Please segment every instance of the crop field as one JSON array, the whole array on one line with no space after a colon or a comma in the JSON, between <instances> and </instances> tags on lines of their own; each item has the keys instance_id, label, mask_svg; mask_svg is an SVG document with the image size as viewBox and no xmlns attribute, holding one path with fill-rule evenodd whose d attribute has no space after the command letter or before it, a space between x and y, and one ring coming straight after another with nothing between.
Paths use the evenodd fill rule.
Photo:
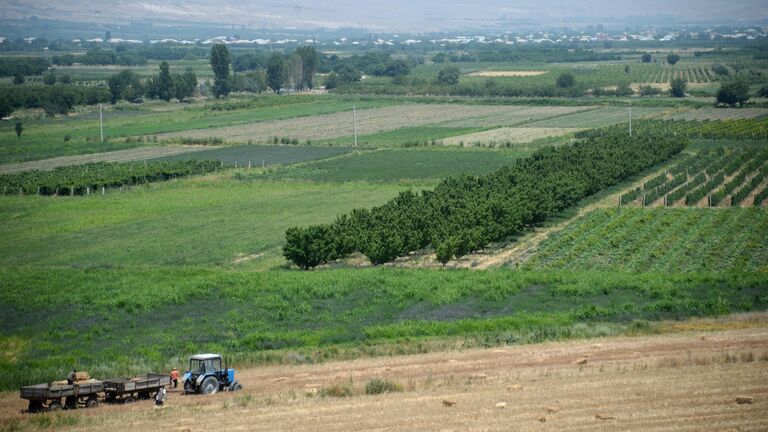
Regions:
<instances>
[{"instance_id":1,"label":"crop field","mask_svg":"<svg viewBox=\"0 0 768 432\"><path fill-rule=\"evenodd\" d=\"M51 119L24 119L24 133L20 138L15 135L13 122L0 122L0 145L4 150L0 155L0 164L64 156L97 153L138 147L158 145L157 135L163 133L252 123L261 121L318 115L350 110L353 104L362 109L390 105L396 102L384 100L364 100L354 97L348 99L303 95L287 95L283 97L268 96L233 98L225 101L191 104L169 103L149 103L140 105L121 104L108 111L109 115L104 122L105 143L99 141L98 107L89 107L76 115ZM209 142L186 142L186 144L212 144ZM181 132L180 136L193 135Z\"/></svg>"},{"instance_id":2,"label":"crop field","mask_svg":"<svg viewBox=\"0 0 768 432\"><path fill-rule=\"evenodd\" d=\"M701 121L695 120L664 120L653 119L633 121L633 131L638 134L653 134L677 136L684 136L694 139L703 139L749 141L768 140L768 119L744 119L715 121L705 120ZM580 138L591 136L598 136L607 132L605 127L577 132L576 136Z\"/></svg>"},{"instance_id":3,"label":"crop field","mask_svg":"<svg viewBox=\"0 0 768 432\"><path fill-rule=\"evenodd\" d=\"M212 146L190 145L185 146L179 146L145 147L101 153L77 156L67 156L55 158L33 161L10 164L0 165L0 174L11 174L25 171L36 170L51 170L58 167L80 165L88 163L101 162L120 162L137 161L203 151L210 151Z\"/></svg>"},{"instance_id":4,"label":"crop field","mask_svg":"<svg viewBox=\"0 0 768 432\"><path fill-rule=\"evenodd\" d=\"M608 126L629 121L629 110L626 108L610 107L604 107L593 110L585 111L543 120L527 123L525 127L548 128L594 128ZM633 120L637 120L647 116L654 115L665 111L665 108L647 107L633 107L632 112Z\"/></svg>"},{"instance_id":5,"label":"crop field","mask_svg":"<svg viewBox=\"0 0 768 432\"><path fill-rule=\"evenodd\" d=\"M543 138L556 137L574 133L582 129L572 128L555 128L513 127L509 128L504 127L465 135L457 136L442 140L442 144L451 146L462 145L487 145L502 146L508 143L515 144L528 143Z\"/></svg>"},{"instance_id":6,"label":"crop field","mask_svg":"<svg viewBox=\"0 0 768 432\"><path fill-rule=\"evenodd\" d=\"M686 272L711 272L758 271L765 272L768 268L768 212L758 209L663 209L616 208L596 210L548 238L538 249L537 253L526 263L526 268L540 270L555 269L644 272L657 271L673 273Z\"/></svg>"},{"instance_id":7,"label":"crop field","mask_svg":"<svg viewBox=\"0 0 768 432\"><path fill-rule=\"evenodd\" d=\"M485 77L522 77L535 76L542 75L547 73L547 71L495 71L489 70L487 71L481 71L469 73L468 76Z\"/></svg>"},{"instance_id":8,"label":"crop field","mask_svg":"<svg viewBox=\"0 0 768 432\"><path fill-rule=\"evenodd\" d=\"M756 148L732 149L721 147L713 150L704 151L674 166L668 171L634 189L627 192L620 197L620 204L624 206L631 205L651 206L655 205L674 206L678 205L711 207L720 206L761 206L764 195L763 191L768 184L765 177L768 172L768 150Z\"/></svg>"},{"instance_id":9,"label":"crop field","mask_svg":"<svg viewBox=\"0 0 768 432\"><path fill-rule=\"evenodd\" d=\"M549 107L493 106L449 104L436 105L418 104L410 104L357 111L357 130L359 135L366 135L406 128L422 126L438 126L454 128L468 128L510 126L541 119L582 111L590 108L578 107ZM197 138L219 138L233 142L248 142L261 143L268 142L276 137L288 137L302 142L347 137L347 143L351 143L354 130L353 115L351 109L347 112L284 120L254 123L228 127L179 132L159 136L162 140L174 137Z\"/></svg>"},{"instance_id":10,"label":"crop field","mask_svg":"<svg viewBox=\"0 0 768 432\"><path fill-rule=\"evenodd\" d=\"M283 167L252 176L254 180L265 179L283 179L306 180L317 182L351 182L356 181L377 182L406 182L416 181L433 183L442 178L463 173L486 174L510 164L519 157L528 154L517 150L455 149L429 147L404 149L394 148L387 148L376 151L355 152L346 156L327 160Z\"/></svg>"},{"instance_id":11,"label":"crop field","mask_svg":"<svg viewBox=\"0 0 768 432\"><path fill-rule=\"evenodd\" d=\"M742 108L738 109L732 108L701 108L692 111L688 111L680 113L671 114L664 117L674 120L695 120L699 121L710 120L727 120L750 119L763 119L768 117L768 108Z\"/></svg>"},{"instance_id":12,"label":"crop field","mask_svg":"<svg viewBox=\"0 0 768 432\"><path fill-rule=\"evenodd\" d=\"M228 167L252 168L268 166L278 164L292 164L309 160L322 159L338 156L353 151L353 147L336 147L273 145L246 145L242 146L235 146L212 148L191 153L184 153L150 158L154 160L168 161L181 160L211 160L220 161L223 166Z\"/></svg>"}]
</instances>

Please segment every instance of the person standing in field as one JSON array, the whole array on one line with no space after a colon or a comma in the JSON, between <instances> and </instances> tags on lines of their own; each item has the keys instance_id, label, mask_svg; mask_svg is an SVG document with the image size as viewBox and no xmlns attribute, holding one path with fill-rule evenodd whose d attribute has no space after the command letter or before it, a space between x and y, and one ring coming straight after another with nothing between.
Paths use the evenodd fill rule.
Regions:
<instances>
[{"instance_id":1,"label":"person standing in field","mask_svg":"<svg viewBox=\"0 0 768 432\"><path fill-rule=\"evenodd\" d=\"M163 406L166 399L166 391L165 387L162 387L157 393L155 397L155 400L156 406Z\"/></svg>"},{"instance_id":2,"label":"person standing in field","mask_svg":"<svg viewBox=\"0 0 768 432\"><path fill-rule=\"evenodd\" d=\"M178 384L179 374L177 368L173 368L173 369L171 372L170 377L173 384L173 389L177 388Z\"/></svg>"}]
</instances>

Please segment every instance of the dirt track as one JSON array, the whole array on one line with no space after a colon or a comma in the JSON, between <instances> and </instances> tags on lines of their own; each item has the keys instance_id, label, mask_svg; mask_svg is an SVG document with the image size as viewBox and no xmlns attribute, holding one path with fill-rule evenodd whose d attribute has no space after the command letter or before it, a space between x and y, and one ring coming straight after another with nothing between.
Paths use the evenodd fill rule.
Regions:
<instances>
[{"instance_id":1,"label":"dirt track","mask_svg":"<svg viewBox=\"0 0 768 432\"><path fill-rule=\"evenodd\" d=\"M61 415L79 417L63 430L157 430L182 431L215 430L556 430L768 430L768 327L701 333L694 331L668 336L605 339L371 359L313 365L262 367L237 372L246 389L238 394L219 394L212 397L186 396L171 392L167 407L156 410L148 400L129 406L105 406ZM14 392L0 395L0 426L16 418L24 426L30 416L19 413L25 406ZM402 384L404 392L373 396L363 395L361 390L367 381L378 376ZM312 388L328 387L335 383L355 387L356 395L346 399L305 396ZM736 404L737 395L754 397L753 404ZM443 401L456 402L453 407L445 407ZM505 408L496 408L497 403L507 403Z\"/></svg>"}]
</instances>

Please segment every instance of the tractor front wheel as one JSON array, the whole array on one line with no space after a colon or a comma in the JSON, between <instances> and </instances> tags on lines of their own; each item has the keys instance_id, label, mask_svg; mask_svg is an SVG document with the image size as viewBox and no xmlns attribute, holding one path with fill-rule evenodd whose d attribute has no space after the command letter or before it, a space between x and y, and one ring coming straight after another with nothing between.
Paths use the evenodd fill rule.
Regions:
<instances>
[{"instance_id":1,"label":"tractor front wheel","mask_svg":"<svg viewBox=\"0 0 768 432\"><path fill-rule=\"evenodd\" d=\"M237 391L242 390L242 385L239 383L235 383L235 384L231 386L230 391Z\"/></svg>"},{"instance_id":2,"label":"tractor front wheel","mask_svg":"<svg viewBox=\"0 0 768 432\"><path fill-rule=\"evenodd\" d=\"M201 393L207 395L213 395L218 391L219 387L219 383L217 379L213 376L209 376L203 380L202 384L200 388Z\"/></svg>"}]
</instances>

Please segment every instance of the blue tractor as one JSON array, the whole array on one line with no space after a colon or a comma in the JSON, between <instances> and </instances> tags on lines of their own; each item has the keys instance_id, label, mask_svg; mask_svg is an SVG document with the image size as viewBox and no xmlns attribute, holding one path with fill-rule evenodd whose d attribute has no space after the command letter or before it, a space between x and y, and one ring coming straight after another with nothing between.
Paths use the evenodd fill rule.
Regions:
<instances>
[{"instance_id":1,"label":"blue tractor","mask_svg":"<svg viewBox=\"0 0 768 432\"><path fill-rule=\"evenodd\" d=\"M182 378L184 390L185 394L197 393L211 395L219 391L234 391L241 390L243 386L235 380L235 369L229 369L225 364L222 369L222 357L218 354L201 354L190 357L189 364L189 368L184 374Z\"/></svg>"}]
</instances>

